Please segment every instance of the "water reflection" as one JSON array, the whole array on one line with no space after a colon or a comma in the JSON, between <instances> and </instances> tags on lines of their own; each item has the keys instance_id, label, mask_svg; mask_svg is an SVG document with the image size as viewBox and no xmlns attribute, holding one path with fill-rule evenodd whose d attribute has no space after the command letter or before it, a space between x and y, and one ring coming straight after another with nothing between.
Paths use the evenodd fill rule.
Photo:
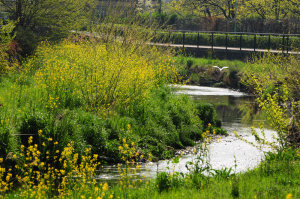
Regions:
<instances>
[{"instance_id":1,"label":"water reflection","mask_svg":"<svg viewBox=\"0 0 300 199\"><path fill-rule=\"evenodd\" d=\"M265 115L257 105L254 97L242 92L234 91L224 88L215 88L199 86L180 86L181 90L177 93L182 93L190 95L197 101L200 101L210 103L216 108L217 113L219 117L222 121L224 127L233 125L236 123L243 124L240 126L247 127L252 127L250 126L259 127L260 122L264 122L265 128L270 128L266 119Z\"/></svg>"}]
</instances>

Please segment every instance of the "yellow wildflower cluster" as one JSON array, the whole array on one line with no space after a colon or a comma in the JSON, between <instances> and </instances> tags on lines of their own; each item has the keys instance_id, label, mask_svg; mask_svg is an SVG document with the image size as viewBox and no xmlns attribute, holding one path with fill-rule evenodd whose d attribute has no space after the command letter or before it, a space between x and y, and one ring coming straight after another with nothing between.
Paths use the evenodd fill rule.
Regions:
<instances>
[{"instance_id":1,"label":"yellow wildflower cluster","mask_svg":"<svg viewBox=\"0 0 300 199\"><path fill-rule=\"evenodd\" d=\"M76 189L84 191L84 187L87 187L92 182L96 182L93 178L95 176L96 168L100 163L97 162L97 155L91 155L91 149L86 149L85 155L81 157L81 161L79 165L79 155L74 153L74 147L72 142L61 152L58 150L55 151L55 155L50 157L50 153L46 151L46 158L42 157L37 144L32 145L33 138L31 136L28 141L29 145L27 148L23 144L20 148L20 153L11 155L13 159L16 163L15 167L7 170L3 165L5 165L3 158L0 158L0 196L5 196L9 190L14 189L15 184L19 187L20 197L25 198L44 198L46 194L53 195L57 190L59 198L68 198L74 193L72 189ZM108 189L108 185L106 183L102 189L102 193L92 193L94 198L105 195L105 193ZM42 161L43 158L46 161Z\"/></svg>"},{"instance_id":2,"label":"yellow wildflower cluster","mask_svg":"<svg viewBox=\"0 0 300 199\"><path fill-rule=\"evenodd\" d=\"M40 45L37 51L38 58L33 58L26 63L26 71L29 72L34 68L40 67L35 74L35 83L38 87L37 98L46 103L46 107L52 111L59 107L67 99L82 101L87 109L103 113L107 112L110 108L119 107L126 108L137 100L141 101L146 99L151 89L163 82L169 82L177 80L177 74L170 61L165 58L161 55L155 60L150 60L135 53L133 44L128 50L120 47L109 49L104 45L87 43L78 45L69 42L65 42L56 46L52 46L45 42ZM155 54L159 54L154 47L149 53Z\"/></svg>"}]
</instances>

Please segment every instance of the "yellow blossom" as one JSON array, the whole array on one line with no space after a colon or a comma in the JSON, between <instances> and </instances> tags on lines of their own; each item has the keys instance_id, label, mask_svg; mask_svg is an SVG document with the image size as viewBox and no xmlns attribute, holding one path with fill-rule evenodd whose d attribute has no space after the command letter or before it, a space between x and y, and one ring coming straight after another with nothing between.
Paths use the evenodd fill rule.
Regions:
<instances>
[{"instance_id":1,"label":"yellow blossom","mask_svg":"<svg viewBox=\"0 0 300 199\"><path fill-rule=\"evenodd\" d=\"M105 183L102 188L103 191L107 191L108 189L108 185L109 184Z\"/></svg>"},{"instance_id":2,"label":"yellow blossom","mask_svg":"<svg viewBox=\"0 0 300 199\"><path fill-rule=\"evenodd\" d=\"M293 199L292 194L290 192L288 195L287 193L286 199Z\"/></svg>"}]
</instances>

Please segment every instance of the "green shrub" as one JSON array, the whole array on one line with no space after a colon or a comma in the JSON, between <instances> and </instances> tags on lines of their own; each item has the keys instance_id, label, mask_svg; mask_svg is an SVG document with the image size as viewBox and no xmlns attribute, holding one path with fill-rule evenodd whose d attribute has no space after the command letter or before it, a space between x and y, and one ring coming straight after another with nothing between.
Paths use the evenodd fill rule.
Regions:
<instances>
[{"instance_id":1,"label":"green shrub","mask_svg":"<svg viewBox=\"0 0 300 199\"><path fill-rule=\"evenodd\" d=\"M196 107L197 107L198 113L198 115L203 122L203 126L205 130L207 128L209 123L213 126L217 127L221 127L221 121L217 116L216 110L214 109L213 105L209 104L210 103L205 103L199 102Z\"/></svg>"},{"instance_id":2,"label":"green shrub","mask_svg":"<svg viewBox=\"0 0 300 199\"><path fill-rule=\"evenodd\" d=\"M47 120L48 116L43 113L39 112L33 112L35 113L31 113L25 114L25 115L22 119L21 124L19 129L20 135L21 144L27 147L28 145L28 138L33 135L33 143L35 144L39 144L39 136L38 134L39 130L46 131L47 124Z\"/></svg>"},{"instance_id":3,"label":"green shrub","mask_svg":"<svg viewBox=\"0 0 300 199\"><path fill-rule=\"evenodd\" d=\"M13 138L9 129L2 123L0 125L0 158L5 158L5 157L13 148L12 146L14 145L13 140Z\"/></svg>"}]
</instances>

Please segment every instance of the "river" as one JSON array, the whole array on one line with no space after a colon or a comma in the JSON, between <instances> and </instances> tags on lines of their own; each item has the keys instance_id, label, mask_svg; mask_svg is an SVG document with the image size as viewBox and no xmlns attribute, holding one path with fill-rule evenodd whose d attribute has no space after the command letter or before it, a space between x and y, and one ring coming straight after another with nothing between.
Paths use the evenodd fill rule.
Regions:
<instances>
[{"instance_id":1,"label":"river","mask_svg":"<svg viewBox=\"0 0 300 199\"><path fill-rule=\"evenodd\" d=\"M178 94L185 94L189 95L195 99L213 104L217 111L218 116L222 121L222 127L227 130L229 135L225 137L223 136L221 140L212 142L209 146L209 158L211 166L214 169L232 168L233 172L244 172L257 166L264 156L264 152L271 150L268 148L264 148L261 150L238 139L234 135L234 130L243 138L251 142L255 143L255 138L252 136L250 127L254 126L256 131L260 134L259 123L264 122L266 139L267 138L270 142L276 134L268 125L262 112L258 110L253 97L241 92L223 88L217 88L197 86L180 86L181 88ZM155 177L157 172L166 171L172 171L185 173L188 172L186 165L187 162L195 162L196 155L189 154L180 158L179 163L175 164L168 160L156 162L143 163L139 172L132 174L132 178L140 179L150 177ZM117 165L104 165L96 179L103 181L116 182L120 179L120 176ZM135 165L130 165L131 170L135 170Z\"/></svg>"}]
</instances>

